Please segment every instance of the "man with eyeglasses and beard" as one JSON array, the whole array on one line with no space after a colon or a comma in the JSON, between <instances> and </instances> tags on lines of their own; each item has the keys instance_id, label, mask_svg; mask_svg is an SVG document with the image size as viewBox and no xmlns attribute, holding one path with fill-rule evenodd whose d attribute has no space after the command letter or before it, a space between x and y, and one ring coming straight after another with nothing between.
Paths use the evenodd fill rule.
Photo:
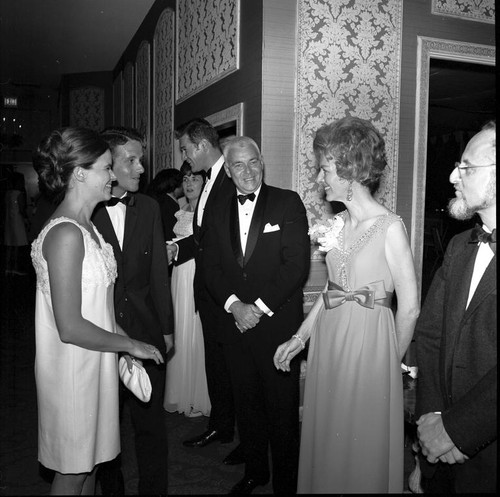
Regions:
<instances>
[{"instance_id":1,"label":"man with eyeglasses and beard","mask_svg":"<svg viewBox=\"0 0 500 497\"><path fill-rule=\"evenodd\" d=\"M417 362L419 369L416 412L419 438L422 455L422 489L427 493L496 492L497 452L497 369L496 238L496 123L490 121L469 142L450 176L450 182L454 185L456 197L449 202L448 209L451 216L460 220L470 219L477 213L483 224L455 236L448 245L442 267L436 272L416 327Z\"/></svg>"}]
</instances>

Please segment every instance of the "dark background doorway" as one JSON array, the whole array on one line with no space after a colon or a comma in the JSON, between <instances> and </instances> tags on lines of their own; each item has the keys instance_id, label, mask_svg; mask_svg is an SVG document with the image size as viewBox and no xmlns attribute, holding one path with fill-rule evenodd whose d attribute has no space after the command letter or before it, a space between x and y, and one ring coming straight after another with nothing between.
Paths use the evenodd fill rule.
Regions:
<instances>
[{"instance_id":1,"label":"dark background doorway","mask_svg":"<svg viewBox=\"0 0 500 497\"><path fill-rule=\"evenodd\" d=\"M435 271L441 264L445 249L452 236L467 229L477 221L475 218L469 221L456 221L449 216L446 209L449 199L454 196L454 190L449 180L454 163L459 160L467 143L473 135L477 133L486 122L496 118L496 68L493 66L430 58L426 183L425 205L423 267L422 272L422 302L425 296Z\"/></svg>"}]
</instances>

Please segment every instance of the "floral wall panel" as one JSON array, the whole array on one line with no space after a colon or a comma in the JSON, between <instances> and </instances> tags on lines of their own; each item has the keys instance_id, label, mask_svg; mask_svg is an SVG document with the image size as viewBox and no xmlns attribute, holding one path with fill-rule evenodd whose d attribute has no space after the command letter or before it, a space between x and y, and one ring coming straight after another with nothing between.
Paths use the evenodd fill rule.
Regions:
<instances>
[{"instance_id":1,"label":"floral wall panel","mask_svg":"<svg viewBox=\"0 0 500 497\"><path fill-rule=\"evenodd\" d=\"M194 2L190 0L177 0L177 72L176 93L177 103L238 69L239 41L239 0L198 0Z\"/></svg>"},{"instance_id":2,"label":"floral wall panel","mask_svg":"<svg viewBox=\"0 0 500 497\"><path fill-rule=\"evenodd\" d=\"M174 137L173 121L174 89L174 60L175 40L174 11L167 8L159 17L155 30L153 43L154 57L154 104L153 135L153 150L154 158L153 162L154 176L161 169L173 167L174 163L173 155Z\"/></svg>"},{"instance_id":3,"label":"floral wall panel","mask_svg":"<svg viewBox=\"0 0 500 497\"><path fill-rule=\"evenodd\" d=\"M120 71L114 80L113 85L113 126L119 126L123 125L123 87L122 74Z\"/></svg>"},{"instance_id":4,"label":"floral wall panel","mask_svg":"<svg viewBox=\"0 0 500 497\"><path fill-rule=\"evenodd\" d=\"M312 145L315 131L322 125L348 115L354 115L372 122L379 130L386 141L388 164L378 195L379 200L390 209L395 209L396 200L397 160L399 116L400 44L402 32L402 0L299 0L296 129L295 186L306 206L310 222L329 216L329 205L324 199L323 192L315 182L317 171Z\"/></svg>"},{"instance_id":5,"label":"floral wall panel","mask_svg":"<svg viewBox=\"0 0 500 497\"><path fill-rule=\"evenodd\" d=\"M495 23L495 0L432 0L432 14L443 15L476 21L491 23Z\"/></svg>"},{"instance_id":6,"label":"floral wall panel","mask_svg":"<svg viewBox=\"0 0 500 497\"><path fill-rule=\"evenodd\" d=\"M104 126L104 98L105 93L103 88L95 87L83 87L71 89L69 93L70 97L70 125L84 127L92 129L96 131L101 131Z\"/></svg>"},{"instance_id":7,"label":"floral wall panel","mask_svg":"<svg viewBox=\"0 0 500 497\"><path fill-rule=\"evenodd\" d=\"M123 82L123 125L126 127L134 127L134 68L132 62L127 62L124 69Z\"/></svg>"},{"instance_id":8,"label":"floral wall panel","mask_svg":"<svg viewBox=\"0 0 500 497\"><path fill-rule=\"evenodd\" d=\"M136 97L135 128L146 138L146 146L145 157L147 162L146 167L150 165L149 155L151 146L150 141L150 64L150 46L147 41L143 41L138 48L136 59Z\"/></svg>"}]
</instances>

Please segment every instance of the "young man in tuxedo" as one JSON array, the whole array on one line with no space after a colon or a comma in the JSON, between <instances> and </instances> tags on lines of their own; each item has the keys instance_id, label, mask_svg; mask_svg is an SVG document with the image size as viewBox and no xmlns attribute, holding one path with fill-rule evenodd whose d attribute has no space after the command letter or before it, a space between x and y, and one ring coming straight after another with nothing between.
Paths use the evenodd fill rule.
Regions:
<instances>
[{"instance_id":1,"label":"young man in tuxedo","mask_svg":"<svg viewBox=\"0 0 500 497\"><path fill-rule=\"evenodd\" d=\"M422 487L425 493L496 493L497 453L497 302L496 267L496 125L491 121L468 142L460 162L456 164L449 178L456 191L448 206L449 214L456 219L469 219L478 214L483 224L455 236L448 245L443 264L435 275L416 327L417 363L419 370L416 408L418 432L422 455Z\"/></svg>"},{"instance_id":2,"label":"young man in tuxedo","mask_svg":"<svg viewBox=\"0 0 500 497\"><path fill-rule=\"evenodd\" d=\"M284 374L273 367L273 357L277 346L291 337L303 321L303 288L309 272L310 248L306 212L300 197L294 192L269 186L263 183L263 160L256 142L249 137L234 137L224 145L225 168L234 183L232 195L219 200L208 214L206 238L204 246L204 264L206 283L211 294L223 312L219 332L232 381L237 420L245 461L244 477L232 488L231 493L250 494L256 486L266 484L270 476L268 453L270 444L272 457L272 481L274 493L284 495L296 493L299 439L299 360L292 361L290 374Z\"/></svg>"},{"instance_id":3,"label":"young man in tuxedo","mask_svg":"<svg viewBox=\"0 0 500 497\"><path fill-rule=\"evenodd\" d=\"M194 281L194 292L195 304L202 322L205 353L205 363L208 391L211 403L211 412L207 429L201 434L183 442L186 447L203 447L218 440L222 443L232 442L234 435L235 417L231 383L217 329L221 311L213 300L206 287L204 271L205 260L204 251L207 228L206 217L218 199L226 198L233 193L234 187L224 169L224 158L220 149L218 133L208 121L198 118L179 127L176 132L183 160L188 162L193 172L207 171L207 179L197 204L193 221L193 235L168 246L169 260L180 264L194 257L196 265ZM239 446L223 460L225 464L236 464L243 463Z\"/></svg>"},{"instance_id":4,"label":"young man in tuxedo","mask_svg":"<svg viewBox=\"0 0 500 497\"><path fill-rule=\"evenodd\" d=\"M173 316L168 273L168 263L161 218L158 203L148 196L138 193L140 177L143 172L143 139L136 130L124 128L108 128L100 134L109 144L113 160L113 171L117 179L112 188L112 199L105 204L101 204L95 209L92 220L106 241L112 245L117 263L118 274L114 295L116 320L129 336L156 345L165 359L169 349L173 346ZM165 364L157 365L152 361L144 361L144 366L150 378L152 386L151 400L147 403L140 402L127 389L121 388L120 400L128 402L135 434L135 444L139 476L139 494L165 495L167 491L167 440L163 400L165 380ZM122 477L116 462L114 467L104 465L100 480L103 493L119 493Z\"/></svg>"}]
</instances>

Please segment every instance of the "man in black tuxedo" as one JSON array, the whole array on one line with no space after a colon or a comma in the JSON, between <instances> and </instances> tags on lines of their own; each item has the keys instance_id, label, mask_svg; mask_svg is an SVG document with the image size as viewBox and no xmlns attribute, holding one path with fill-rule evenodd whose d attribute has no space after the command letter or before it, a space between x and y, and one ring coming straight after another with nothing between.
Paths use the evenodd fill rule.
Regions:
<instances>
[{"instance_id":1,"label":"man in black tuxedo","mask_svg":"<svg viewBox=\"0 0 500 497\"><path fill-rule=\"evenodd\" d=\"M223 312L219 330L233 386L237 420L245 461L245 473L243 479L234 486L230 493L251 493L257 485L266 484L270 477L268 455L270 444L272 457L273 489L276 494L292 494L296 492L299 440L299 360L292 362L290 375L277 371L273 365L274 352L279 344L291 338L303 321L303 297L302 288L308 276L310 255L310 242L305 208L297 193L269 186L263 183L263 161L257 144L249 137L234 137L224 145L225 168L235 185L231 196L220 199L208 215L208 225L204 250L204 267L208 289Z\"/></svg>"},{"instance_id":2,"label":"man in black tuxedo","mask_svg":"<svg viewBox=\"0 0 500 497\"><path fill-rule=\"evenodd\" d=\"M450 215L457 219L469 219L478 214L483 225L455 236L448 245L443 265L435 275L416 327L417 363L419 370L416 407L418 431L422 454L422 487L425 493L496 493L497 453L497 299L496 270L496 126L493 122L488 124L468 142L460 163L456 163L449 179L456 189L456 198L451 200L448 207Z\"/></svg>"},{"instance_id":3,"label":"man in black tuxedo","mask_svg":"<svg viewBox=\"0 0 500 497\"><path fill-rule=\"evenodd\" d=\"M116 320L129 336L155 345L165 358L168 351L173 345L173 316L168 273L168 263L158 202L148 196L138 193L140 176L145 171L142 165L143 155L143 143L141 135L137 131L124 128L109 128L101 133L109 144L113 159L113 171L117 179L112 190L113 198L106 204L101 204L95 209L92 220L106 241L112 245L117 263L118 275L115 285L114 299ZM146 404L136 399L127 389L121 388L121 400L129 403L135 435L135 443L139 477L139 494L165 495L167 491L167 438L163 402L165 379L165 364L157 365L152 361L144 361L144 366L150 378L152 386L151 400ZM122 478L116 468L104 466L100 480L104 493L122 493L116 482Z\"/></svg>"},{"instance_id":4,"label":"man in black tuxedo","mask_svg":"<svg viewBox=\"0 0 500 497\"><path fill-rule=\"evenodd\" d=\"M189 447L203 447L217 440L223 443L232 442L234 435L235 417L231 383L217 329L219 316L222 312L211 297L206 287L204 272L205 257L204 253L205 239L207 231L206 216L218 199L229 197L235 188L224 170L224 160L219 145L219 137L217 131L205 119L195 119L179 127L176 133L183 159L189 163L193 172L207 171L207 178L196 208L193 221L193 235L180 240L176 243L168 246L169 260L180 264L194 257L196 265L194 280L194 292L195 304L202 322L205 352L205 363L208 391L211 403L211 412L207 430L197 436L182 443ZM227 464L240 463L238 453L242 451L237 448L235 454L229 456L223 461Z\"/></svg>"}]
</instances>

